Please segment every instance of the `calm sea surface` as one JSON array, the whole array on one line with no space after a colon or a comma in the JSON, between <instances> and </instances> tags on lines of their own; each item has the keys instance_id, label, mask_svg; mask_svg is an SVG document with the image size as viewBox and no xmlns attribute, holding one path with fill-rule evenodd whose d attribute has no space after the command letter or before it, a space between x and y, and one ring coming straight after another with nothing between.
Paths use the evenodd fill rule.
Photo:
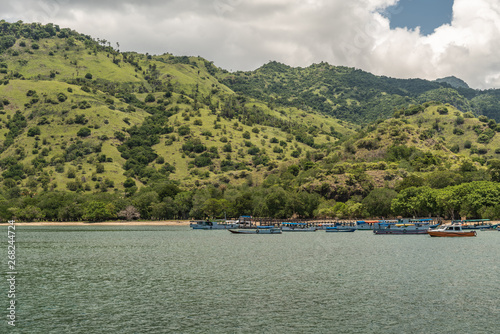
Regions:
<instances>
[{"instance_id":1,"label":"calm sea surface","mask_svg":"<svg viewBox=\"0 0 500 334\"><path fill-rule=\"evenodd\" d=\"M8 287L6 280L7 264L7 227L0 228L2 281L0 285L2 302L0 333L500 333L500 232L478 232L477 238L433 238L426 236L375 235L368 231L358 231L354 233L284 233L280 235L234 235L226 231L194 231L186 227L19 227L16 231L16 262L18 272L16 284L16 325L14 329L7 325Z\"/></svg>"}]
</instances>

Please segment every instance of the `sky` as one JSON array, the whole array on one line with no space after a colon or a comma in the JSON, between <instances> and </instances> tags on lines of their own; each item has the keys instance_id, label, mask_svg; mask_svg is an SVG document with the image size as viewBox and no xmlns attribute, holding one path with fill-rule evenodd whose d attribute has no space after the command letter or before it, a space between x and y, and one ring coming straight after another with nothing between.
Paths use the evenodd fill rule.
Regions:
<instances>
[{"instance_id":1,"label":"sky","mask_svg":"<svg viewBox=\"0 0 500 334\"><path fill-rule=\"evenodd\" d=\"M121 51L135 51L143 53L200 56L229 71L253 70L270 61L277 61L292 66L306 67L323 61L334 65L355 67L375 74L399 78L420 78L432 80L453 75L464 80L474 89L500 88L500 1L496 0L143 0L139 1L123 0L0 0L0 19L11 21L54 23L94 37L111 41L114 46L119 43Z\"/></svg>"}]
</instances>

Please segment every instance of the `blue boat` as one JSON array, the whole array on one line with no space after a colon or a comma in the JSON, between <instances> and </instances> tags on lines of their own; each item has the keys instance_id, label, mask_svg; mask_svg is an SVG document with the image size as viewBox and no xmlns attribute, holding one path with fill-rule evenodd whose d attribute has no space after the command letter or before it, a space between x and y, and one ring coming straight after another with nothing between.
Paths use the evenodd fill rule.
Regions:
<instances>
[{"instance_id":1,"label":"blue boat","mask_svg":"<svg viewBox=\"0 0 500 334\"><path fill-rule=\"evenodd\" d=\"M356 227L348 226L334 226L330 227L331 226L325 228L326 233L327 232L355 232L357 228Z\"/></svg>"},{"instance_id":2,"label":"blue boat","mask_svg":"<svg viewBox=\"0 0 500 334\"><path fill-rule=\"evenodd\" d=\"M491 220L487 219L468 219L464 220L458 220L451 222L453 223L462 225L462 229L465 230L478 229L485 228L491 226L493 226L488 222Z\"/></svg>"}]
</instances>

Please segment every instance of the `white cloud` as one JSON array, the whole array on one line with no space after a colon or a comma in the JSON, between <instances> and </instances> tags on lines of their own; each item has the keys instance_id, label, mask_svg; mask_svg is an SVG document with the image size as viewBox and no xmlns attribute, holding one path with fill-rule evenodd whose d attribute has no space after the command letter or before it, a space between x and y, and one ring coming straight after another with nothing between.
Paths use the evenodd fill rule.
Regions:
<instances>
[{"instance_id":1,"label":"white cloud","mask_svg":"<svg viewBox=\"0 0 500 334\"><path fill-rule=\"evenodd\" d=\"M495 46L500 44L500 3L496 0L455 0L452 22L437 29L430 36L421 36L418 30L390 29L388 19L378 12L396 4L397 0L201 0L149 0L138 2L133 1L59 0L22 0L14 2L0 1L4 17L13 20L51 22L97 37L120 43L121 49L158 54L169 52L179 55L200 55L229 70L252 70L273 59L294 66L307 66L314 62L326 61L334 65L354 66L377 74L403 78L418 77L429 79L451 75L458 76L477 88L500 87L500 50Z\"/></svg>"}]
</instances>

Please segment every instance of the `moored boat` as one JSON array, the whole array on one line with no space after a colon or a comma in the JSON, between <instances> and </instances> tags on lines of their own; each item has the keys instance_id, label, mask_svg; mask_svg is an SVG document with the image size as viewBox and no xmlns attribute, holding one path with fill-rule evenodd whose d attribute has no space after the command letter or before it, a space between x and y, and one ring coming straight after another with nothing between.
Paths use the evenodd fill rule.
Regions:
<instances>
[{"instance_id":1,"label":"moored boat","mask_svg":"<svg viewBox=\"0 0 500 334\"><path fill-rule=\"evenodd\" d=\"M461 224L463 230L479 229L484 228L491 226L490 220L488 219L467 219L465 220L460 220L452 221L453 224Z\"/></svg>"},{"instance_id":2,"label":"moored boat","mask_svg":"<svg viewBox=\"0 0 500 334\"><path fill-rule=\"evenodd\" d=\"M483 226L478 229L481 231L494 231L499 230L499 224L492 224L494 225L489 225Z\"/></svg>"},{"instance_id":3,"label":"moored boat","mask_svg":"<svg viewBox=\"0 0 500 334\"><path fill-rule=\"evenodd\" d=\"M430 227L430 224L426 223L403 223L399 224L379 224L379 226L373 230L374 234L393 234L404 235L409 234L407 235L414 234L426 234Z\"/></svg>"},{"instance_id":4,"label":"moored boat","mask_svg":"<svg viewBox=\"0 0 500 334\"><path fill-rule=\"evenodd\" d=\"M258 227L247 228L229 229L230 232L236 234L281 234L282 230L279 228L272 226L256 226Z\"/></svg>"},{"instance_id":5,"label":"moored boat","mask_svg":"<svg viewBox=\"0 0 500 334\"><path fill-rule=\"evenodd\" d=\"M281 224L281 230L284 232L314 232L317 230L317 226L309 225L305 223L294 223L284 222L282 223Z\"/></svg>"},{"instance_id":6,"label":"moored boat","mask_svg":"<svg viewBox=\"0 0 500 334\"><path fill-rule=\"evenodd\" d=\"M430 229L426 232L432 237L472 237L477 235L477 232L473 230L463 230L461 224L453 223L455 224L448 224L442 225L435 229Z\"/></svg>"},{"instance_id":7,"label":"moored boat","mask_svg":"<svg viewBox=\"0 0 500 334\"><path fill-rule=\"evenodd\" d=\"M330 226L325 228L325 232L354 232L356 231L356 227L348 226L343 226L339 225L339 226Z\"/></svg>"},{"instance_id":8,"label":"moored boat","mask_svg":"<svg viewBox=\"0 0 500 334\"><path fill-rule=\"evenodd\" d=\"M199 221L194 221L190 223L190 227L193 229L210 230L217 230L232 229L240 227L240 224L235 222L210 221L205 220L201 220Z\"/></svg>"},{"instance_id":9,"label":"moored boat","mask_svg":"<svg viewBox=\"0 0 500 334\"><path fill-rule=\"evenodd\" d=\"M379 223L381 221L377 220L359 220L361 221L356 221L356 228L359 230L372 230L374 229L374 225Z\"/></svg>"}]
</instances>

